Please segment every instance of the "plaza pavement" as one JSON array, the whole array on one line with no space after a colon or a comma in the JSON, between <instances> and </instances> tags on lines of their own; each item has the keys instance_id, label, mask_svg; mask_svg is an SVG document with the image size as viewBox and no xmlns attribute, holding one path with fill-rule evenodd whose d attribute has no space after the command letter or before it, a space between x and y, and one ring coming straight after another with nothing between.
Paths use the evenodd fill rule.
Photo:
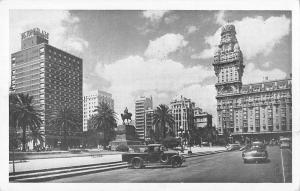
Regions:
<instances>
[{"instance_id":1,"label":"plaza pavement","mask_svg":"<svg viewBox=\"0 0 300 191\"><path fill-rule=\"evenodd\" d=\"M36 159L31 160L17 161L15 164L15 170L16 172L27 171L56 168L63 167L76 166L93 164L106 163L117 162L122 160L121 158L121 154L119 153L113 154L113 152L110 154L104 151L99 151L98 154L94 154L89 156L83 156L79 157L75 155L73 156L75 157L61 158ZM220 151L225 150L225 147L219 147L215 146L213 147L191 147L191 151L194 153L202 152L203 153L207 152ZM9 163L9 171L11 174L13 170L13 166L11 160ZM190 149L189 147L186 147L183 154L187 154Z\"/></svg>"}]
</instances>

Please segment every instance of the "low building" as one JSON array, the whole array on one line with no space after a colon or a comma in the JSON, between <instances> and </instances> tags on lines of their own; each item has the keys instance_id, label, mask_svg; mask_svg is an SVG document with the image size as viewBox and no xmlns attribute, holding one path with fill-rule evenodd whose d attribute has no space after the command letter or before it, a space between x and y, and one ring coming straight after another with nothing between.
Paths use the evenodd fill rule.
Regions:
<instances>
[{"instance_id":1,"label":"low building","mask_svg":"<svg viewBox=\"0 0 300 191\"><path fill-rule=\"evenodd\" d=\"M212 115L208 113L203 111L201 108L197 107L194 110L194 124L196 129L208 127L212 127Z\"/></svg>"}]
</instances>

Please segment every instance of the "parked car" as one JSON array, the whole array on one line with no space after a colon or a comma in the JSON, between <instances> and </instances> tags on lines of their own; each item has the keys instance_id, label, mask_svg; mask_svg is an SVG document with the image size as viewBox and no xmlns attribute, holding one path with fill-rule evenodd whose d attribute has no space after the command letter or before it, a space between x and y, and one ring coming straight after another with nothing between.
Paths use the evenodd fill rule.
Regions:
<instances>
[{"instance_id":1,"label":"parked car","mask_svg":"<svg viewBox=\"0 0 300 191\"><path fill-rule=\"evenodd\" d=\"M291 148L291 139L289 138L281 138L279 142L280 142L280 147L281 149L286 148Z\"/></svg>"},{"instance_id":2,"label":"parked car","mask_svg":"<svg viewBox=\"0 0 300 191\"><path fill-rule=\"evenodd\" d=\"M254 145L255 146L250 146L252 147L242 152L242 156L244 163L246 163L250 161L267 161L268 157L268 153L264 146L260 146Z\"/></svg>"},{"instance_id":3,"label":"parked car","mask_svg":"<svg viewBox=\"0 0 300 191\"><path fill-rule=\"evenodd\" d=\"M243 151L248 149L252 147L250 146L252 145L248 144L243 146L238 150Z\"/></svg>"},{"instance_id":4,"label":"parked car","mask_svg":"<svg viewBox=\"0 0 300 191\"><path fill-rule=\"evenodd\" d=\"M175 168L176 167L180 167L182 164L184 160L183 156L178 154L180 153L179 152L174 150L168 150L167 148L160 144L149 144L144 152L136 153L128 153L122 154L122 160L123 162L127 162L131 167L136 169L144 167L147 165L154 163L159 164L170 165Z\"/></svg>"},{"instance_id":5,"label":"parked car","mask_svg":"<svg viewBox=\"0 0 300 191\"><path fill-rule=\"evenodd\" d=\"M259 141L256 141L251 144L252 146L253 147L264 148L265 150L266 146L263 142Z\"/></svg>"},{"instance_id":6,"label":"parked car","mask_svg":"<svg viewBox=\"0 0 300 191\"><path fill-rule=\"evenodd\" d=\"M226 147L227 151L230 151L239 150L241 146L239 145L241 144L228 144Z\"/></svg>"}]
</instances>

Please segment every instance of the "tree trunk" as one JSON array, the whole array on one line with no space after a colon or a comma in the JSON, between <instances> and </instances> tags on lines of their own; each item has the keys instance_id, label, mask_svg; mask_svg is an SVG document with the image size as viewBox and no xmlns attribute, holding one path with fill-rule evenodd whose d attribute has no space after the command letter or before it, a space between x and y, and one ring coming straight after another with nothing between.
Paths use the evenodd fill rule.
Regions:
<instances>
[{"instance_id":1,"label":"tree trunk","mask_svg":"<svg viewBox=\"0 0 300 191\"><path fill-rule=\"evenodd\" d=\"M26 127L23 127L22 130L23 130L22 133L22 151L25 152L26 150Z\"/></svg>"},{"instance_id":2,"label":"tree trunk","mask_svg":"<svg viewBox=\"0 0 300 191\"><path fill-rule=\"evenodd\" d=\"M63 138L63 150L68 150L67 136L67 132L65 128Z\"/></svg>"}]
</instances>

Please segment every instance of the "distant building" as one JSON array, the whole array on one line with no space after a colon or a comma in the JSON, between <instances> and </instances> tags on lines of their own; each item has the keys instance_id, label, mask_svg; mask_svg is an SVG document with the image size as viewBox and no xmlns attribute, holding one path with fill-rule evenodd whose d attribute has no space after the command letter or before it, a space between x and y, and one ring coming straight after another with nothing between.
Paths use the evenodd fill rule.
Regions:
<instances>
[{"instance_id":1,"label":"distant building","mask_svg":"<svg viewBox=\"0 0 300 191\"><path fill-rule=\"evenodd\" d=\"M193 116L193 112L195 107L195 103L191 101L191 99L186 98L182 96L179 97L174 99L170 104L170 108L175 121L175 126L173 127L173 131L175 134L175 136L180 136L180 129L184 130L182 131L187 131L190 129L188 121L188 113L186 112L190 112L191 116L190 114L191 118Z\"/></svg>"},{"instance_id":2,"label":"distant building","mask_svg":"<svg viewBox=\"0 0 300 191\"><path fill-rule=\"evenodd\" d=\"M154 126L153 124L154 118L153 114L154 116L154 111L153 109L149 109L145 111L145 138L150 138L150 133L152 128L153 132L154 132Z\"/></svg>"},{"instance_id":3,"label":"distant building","mask_svg":"<svg viewBox=\"0 0 300 191\"><path fill-rule=\"evenodd\" d=\"M204 128L207 127L211 127L212 125L212 115L207 113L208 112L204 112L201 108L197 107L194 110L194 124L196 129Z\"/></svg>"},{"instance_id":4,"label":"distant building","mask_svg":"<svg viewBox=\"0 0 300 191\"><path fill-rule=\"evenodd\" d=\"M71 107L76 114L79 120L78 129L81 129L82 125L82 59L48 44L48 40L49 34L37 28L21 33L21 50L12 54L11 57L11 80L12 88L15 93L24 93L33 96L33 101L36 107L41 110L43 125L42 123L41 131L45 132L45 144L50 145L55 147L58 146L62 132L49 126L50 116L55 110L67 106ZM82 130L71 130L69 138L69 145L80 145Z\"/></svg>"},{"instance_id":5,"label":"distant building","mask_svg":"<svg viewBox=\"0 0 300 191\"><path fill-rule=\"evenodd\" d=\"M88 120L92 115L96 114L95 110L98 105L103 102L108 104L113 111L114 109L114 101L112 98L112 94L106 92L104 91L96 90L88 93L83 96L83 131L87 131L88 129Z\"/></svg>"},{"instance_id":6,"label":"distant building","mask_svg":"<svg viewBox=\"0 0 300 191\"><path fill-rule=\"evenodd\" d=\"M228 24L223 26L221 32L221 40L217 51L215 52L213 65L217 79L216 87L217 91L217 127L219 134L226 134L236 139L252 138L265 139L267 140L281 136L291 136L292 128L292 79L286 79L270 81L265 81L257 83L242 85L242 78L244 70L243 60L243 56L237 41L236 36L235 25Z\"/></svg>"},{"instance_id":7,"label":"distant building","mask_svg":"<svg viewBox=\"0 0 300 191\"><path fill-rule=\"evenodd\" d=\"M136 133L139 139L144 140L145 138L146 116L145 118L146 110L153 109L153 106L152 97L148 98L149 97L139 97L135 102L135 121Z\"/></svg>"}]
</instances>

